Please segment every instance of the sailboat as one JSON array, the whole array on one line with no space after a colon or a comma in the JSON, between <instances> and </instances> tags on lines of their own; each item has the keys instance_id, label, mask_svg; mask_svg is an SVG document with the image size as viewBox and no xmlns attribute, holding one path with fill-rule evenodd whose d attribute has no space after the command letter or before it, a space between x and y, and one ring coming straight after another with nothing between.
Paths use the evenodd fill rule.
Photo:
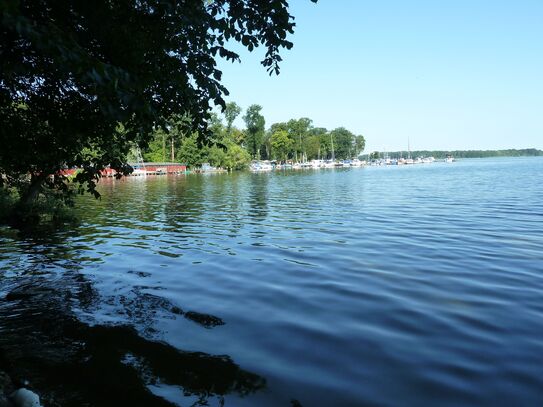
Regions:
<instances>
[{"instance_id":1,"label":"sailboat","mask_svg":"<svg viewBox=\"0 0 543 407\"><path fill-rule=\"evenodd\" d=\"M414 164L414 161L411 156L410 145L410 140L408 136L408 157L404 162L404 164Z\"/></svg>"},{"instance_id":2,"label":"sailboat","mask_svg":"<svg viewBox=\"0 0 543 407\"><path fill-rule=\"evenodd\" d=\"M135 166L132 175L137 176L145 176L147 175L147 171L142 155L141 150L139 146L136 146L136 150L137 166Z\"/></svg>"},{"instance_id":3,"label":"sailboat","mask_svg":"<svg viewBox=\"0 0 543 407\"><path fill-rule=\"evenodd\" d=\"M321 160L320 151L320 145L319 143L318 152L318 158L315 160L314 158L311 162L311 164L312 168L317 169L321 168L323 165L323 160Z\"/></svg>"},{"instance_id":4,"label":"sailboat","mask_svg":"<svg viewBox=\"0 0 543 407\"><path fill-rule=\"evenodd\" d=\"M391 165L392 163L392 161L386 149L384 149L383 159L383 163L386 165Z\"/></svg>"},{"instance_id":5,"label":"sailboat","mask_svg":"<svg viewBox=\"0 0 543 407\"><path fill-rule=\"evenodd\" d=\"M331 160L326 160L324 164L324 167L327 168L334 168L335 166L335 158L334 149L333 138L332 134L330 134L331 142L332 156Z\"/></svg>"}]
</instances>

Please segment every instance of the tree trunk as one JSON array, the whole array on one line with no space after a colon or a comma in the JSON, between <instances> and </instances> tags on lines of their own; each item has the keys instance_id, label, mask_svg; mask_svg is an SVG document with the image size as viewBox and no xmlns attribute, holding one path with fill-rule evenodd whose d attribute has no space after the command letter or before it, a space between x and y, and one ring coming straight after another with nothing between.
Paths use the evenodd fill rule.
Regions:
<instances>
[{"instance_id":1,"label":"tree trunk","mask_svg":"<svg viewBox=\"0 0 543 407\"><path fill-rule=\"evenodd\" d=\"M34 203L42 189L43 182L45 181L46 176L42 175L38 175L32 174L31 177L30 185L26 191L22 195L19 202L21 206L25 207L29 207Z\"/></svg>"},{"instance_id":2,"label":"tree trunk","mask_svg":"<svg viewBox=\"0 0 543 407\"><path fill-rule=\"evenodd\" d=\"M164 133L162 136L163 148L162 161L165 162L166 162L166 136Z\"/></svg>"}]
</instances>

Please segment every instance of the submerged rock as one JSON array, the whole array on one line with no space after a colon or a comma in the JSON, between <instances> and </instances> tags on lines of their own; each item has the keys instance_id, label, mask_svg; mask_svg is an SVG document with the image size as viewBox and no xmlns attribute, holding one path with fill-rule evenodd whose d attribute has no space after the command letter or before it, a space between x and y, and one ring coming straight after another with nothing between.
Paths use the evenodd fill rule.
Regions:
<instances>
[{"instance_id":1,"label":"submerged rock","mask_svg":"<svg viewBox=\"0 0 543 407\"><path fill-rule=\"evenodd\" d=\"M52 290L44 287L34 286L29 284L27 285L22 285L14 289L7 294L5 298L7 301L11 301L26 300L33 297L48 295L52 294Z\"/></svg>"},{"instance_id":2,"label":"submerged rock","mask_svg":"<svg viewBox=\"0 0 543 407\"><path fill-rule=\"evenodd\" d=\"M25 388L20 388L14 392L10 395L10 399L12 400L14 407L41 407L39 396L35 393Z\"/></svg>"},{"instance_id":3,"label":"submerged rock","mask_svg":"<svg viewBox=\"0 0 543 407\"><path fill-rule=\"evenodd\" d=\"M203 326L206 328L211 328L216 326L225 325L224 321L220 318L209 314L205 314L192 311L185 312L185 318L186 318Z\"/></svg>"},{"instance_id":4,"label":"submerged rock","mask_svg":"<svg viewBox=\"0 0 543 407\"><path fill-rule=\"evenodd\" d=\"M183 315L184 313L184 311L180 308L176 306L172 306L171 311L173 313L179 315Z\"/></svg>"}]
</instances>

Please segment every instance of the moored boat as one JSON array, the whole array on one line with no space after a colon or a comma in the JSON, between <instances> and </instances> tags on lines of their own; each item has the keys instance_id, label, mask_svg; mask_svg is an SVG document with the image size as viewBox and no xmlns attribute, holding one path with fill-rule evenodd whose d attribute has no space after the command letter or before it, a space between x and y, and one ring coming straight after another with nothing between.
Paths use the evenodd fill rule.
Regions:
<instances>
[{"instance_id":1,"label":"moored boat","mask_svg":"<svg viewBox=\"0 0 543 407\"><path fill-rule=\"evenodd\" d=\"M253 161L250 165L249 169L253 172L267 172L272 170L273 168L272 164L268 161Z\"/></svg>"}]
</instances>

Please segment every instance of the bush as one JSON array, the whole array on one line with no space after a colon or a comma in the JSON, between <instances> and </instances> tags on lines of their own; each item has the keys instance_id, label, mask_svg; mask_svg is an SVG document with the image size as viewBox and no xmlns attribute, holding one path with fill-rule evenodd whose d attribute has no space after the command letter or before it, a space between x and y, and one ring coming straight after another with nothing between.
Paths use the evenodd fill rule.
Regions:
<instances>
[{"instance_id":1,"label":"bush","mask_svg":"<svg viewBox=\"0 0 543 407\"><path fill-rule=\"evenodd\" d=\"M17 201L18 197L15 191L4 187L0 187L0 222L4 223L8 221L11 216Z\"/></svg>"},{"instance_id":2,"label":"bush","mask_svg":"<svg viewBox=\"0 0 543 407\"><path fill-rule=\"evenodd\" d=\"M14 189L0 188L0 222L6 224L22 229L34 228L39 225L56 226L67 223L73 223L77 221L72 209L72 202L62 198L66 196L59 196L61 192L50 190L43 190L33 204L24 206L20 202L18 193Z\"/></svg>"}]
</instances>

